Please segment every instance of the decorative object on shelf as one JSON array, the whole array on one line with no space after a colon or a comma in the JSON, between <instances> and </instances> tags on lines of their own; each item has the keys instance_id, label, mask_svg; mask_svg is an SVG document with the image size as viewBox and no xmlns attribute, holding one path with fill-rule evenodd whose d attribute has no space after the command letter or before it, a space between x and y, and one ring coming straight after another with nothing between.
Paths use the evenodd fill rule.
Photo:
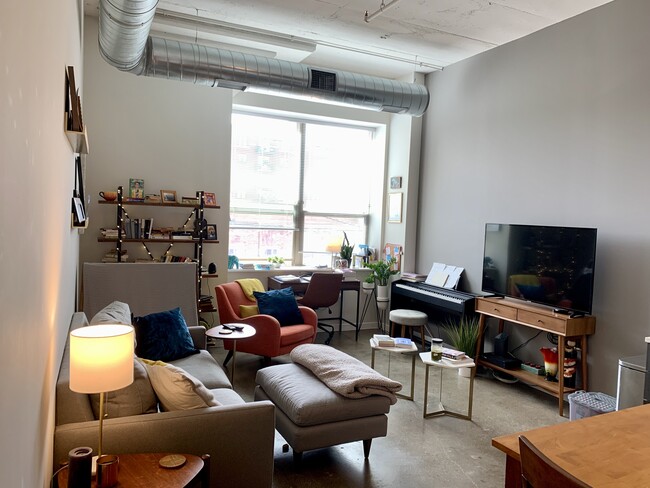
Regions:
<instances>
[{"instance_id":1,"label":"decorative object on shelf","mask_svg":"<svg viewBox=\"0 0 650 488\"><path fill-rule=\"evenodd\" d=\"M133 178L129 180L129 198L134 201L144 201L144 179L133 179Z\"/></svg>"},{"instance_id":2,"label":"decorative object on shelf","mask_svg":"<svg viewBox=\"0 0 650 488\"><path fill-rule=\"evenodd\" d=\"M352 257L353 251L355 246L350 244L349 240L345 231L343 231L344 237L340 249L340 256L341 260L345 260L346 264L341 263L341 268L347 268L352 261Z\"/></svg>"},{"instance_id":3,"label":"decorative object on shelf","mask_svg":"<svg viewBox=\"0 0 650 488\"><path fill-rule=\"evenodd\" d=\"M216 224L208 224L206 225L207 233L206 239L209 240L217 240L217 228Z\"/></svg>"},{"instance_id":4,"label":"decorative object on shelf","mask_svg":"<svg viewBox=\"0 0 650 488\"><path fill-rule=\"evenodd\" d=\"M181 203L186 204L198 205L199 203L199 198L197 197L191 197L183 196L181 199Z\"/></svg>"},{"instance_id":5,"label":"decorative object on shelf","mask_svg":"<svg viewBox=\"0 0 650 488\"><path fill-rule=\"evenodd\" d=\"M103 429L105 393L123 388L131 384L134 378L134 329L131 325L109 324L103 324L83 327L73 330L70 334L70 389L78 393L93 394L100 393L98 458L103 455Z\"/></svg>"},{"instance_id":6,"label":"decorative object on shelf","mask_svg":"<svg viewBox=\"0 0 650 488\"><path fill-rule=\"evenodd\" d=\"M86 217L83 205L81 198L77 197L73 197L72 200L73 209L72 207L73 215L73 225L76 227L83 227L86 221Z\"/></svg>"},{"instance_id":7,"label":"decorative object on shelf","mask_svg":"<svg viewBox=\"0 0 650 488\"><path fill-rule=\"evenodd\" d=\"M113 191L100 191L98 195L106 201L115 201L117 198L117 192Z\"/></svg>"},{"instance_id":8,"label":"decorative object on shelf","mask_svg":"<svg viewBox=\"0 0 650 488\"><path fill-rule=\"evenodd\" d=\"M549 381L556 382L557 380L556 376L558 369L558 353L556 348L551 348L541 347L540 350L544 358L544 364L546 375L546 380Z\"/></svg>"},{"instance_id":9,"label":"decorative object on shelf","mask_svg":"<svg viewBox=\"0 0 650 488\"><path fill-rule=\"evenodd\" d=\"M229 255L228 258L228 269L239 269L240 267L239 260L237 256L233 255Z\"/></svg>"},{"instance_id":10,"label":"decorative object on shelf","mask_svg":"<svg viewBox=\"0 0 650 488\"><path fill-rule=\"evenodd\" d=\"M162 203L176 203L177 201L176 195L176 191L170 190L161 190L160 193Z\"/></svg>"},{"instance_id":11,"label":"decorative object on shelf","mask_svg":"<svg viewBox=\"0 0 650 488\"><path fill-rule=\"evenodd\" d=\"M152 203L160 203L161 201L161 196L158 194L149 194L145 195L145 202Z\"/></svg>"},{"instance_id":12,"label":"decorative object on shelf","mask_svg":"<svg viewBox=\"0 0 650 488\"><path fill-rule=\"evenodd\" d=\"M575 349L576 343L573 341L567 339L565 348L564 367L563 375L564 379L564 384L566 387L573 388L575 387L576 377L576 366L577 360L576 347Z\"/></svg>"},{"instance_id":13,"label":"decorative object on shelf","mask_svg":"<svg viewBox=\"0 0 650 488\"><path fill-rule=\"evenodd\" d=\"M402 185L402 177L400 176L390 177L390 188L393 189L401 189Z\"/></svg>"},{"instance_id":14,"label":"decorative object on shelf","mask_svg":"<svg viewBox=\"0 0 650 488\"><path fill-rule=\"evenodd\" d=\"M72 216L73 214L72 223L73 227L80 227L85 228L87 225L87 218L85 206L85 197L83 171L81 157L77 155L75 159L75 187L73 191L72 206Z\"/></svg>"},{"instance_id":15,"label":"decorative object on shelf","mask_svg":"<svg viewBox=\"0 0 650 488\"><path fill-rule=\"evenodd\" d=\"M402 192L396 192L394 193L389 193L388 198L388 223L401 223L402 219Z\"/></svg>"},{"instance_id":16,"label":"decorative object on shelf","mask_svg":"<svg viewBox=\"0 0 650 488\"><path fill-rule=\"evenodd\" d=\"M215 193L209 192L204 192L204 205L207 206L216 206L217 204L216 197Z\"/></svg>"}]
</instances>

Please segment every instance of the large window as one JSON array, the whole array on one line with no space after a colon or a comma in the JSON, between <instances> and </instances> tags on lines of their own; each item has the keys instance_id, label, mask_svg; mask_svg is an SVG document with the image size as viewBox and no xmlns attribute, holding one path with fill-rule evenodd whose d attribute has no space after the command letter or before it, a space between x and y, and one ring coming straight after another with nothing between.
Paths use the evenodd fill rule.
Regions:
<instances>
[{"instance_id":1,"label":"large window","mask_svg":"<svg viewBox=\"0 0 650 488\"><path fill-rule=\"evenodd\" d=\"M340 243L345 231L352 245L367 243L367 226L371 187L370 172L378 171L382 163L377 154L374 128L353 126L239 113L232 113L232 139L229 254L237 255L241 262L264 261L270 256L281 256L289 263L310 265L329 264L330 255L325 252L334 243Z\"/></svg>"}]
</instances>

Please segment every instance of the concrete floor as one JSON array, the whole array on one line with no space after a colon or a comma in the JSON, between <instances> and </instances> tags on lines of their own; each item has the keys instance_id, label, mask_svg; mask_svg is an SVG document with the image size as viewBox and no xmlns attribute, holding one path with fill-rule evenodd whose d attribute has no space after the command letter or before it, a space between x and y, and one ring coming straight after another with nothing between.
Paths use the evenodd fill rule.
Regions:
<instances>
[{"instance_id":1,"label":"concrete floor","mask_svg":"<svg viewBox=\"0 0 650 488\"><path fill-rule=\"evenodd\" d=\"M472 421L446 416L423 419L425 366L417 358L416 364L415 392L413 401L400 399L390 408L387 437L373 439L369 460L364 460L361 441L303 453L302 464L294 465L291 451L282 453L283 439L276 431L274 488L392 487L417 488L448 488L501 487L504 483L505 455L490 445L493 437L561 422L568 420L569 406L565 403L565 418L558 416L558 399L522 384L505 384L494 379L490 372L481 372L475 379ZM445 370L443 376L443 402L446 408L466 412L469 380L458 376L455 370ZM261 358L240 352L237 356L235 390L247 401L252 401L255 373L262 365ZM362 330L356 343L353 330L335 334L331 345L370 365L371 353L368 340L376 330ZM391 354L390 359L390 377L404 384L403 393L409 393L410 359L405 355ZM432 367L429 390L429 411L437 407L439 377L437 371ZM377 352L375 368L383 374L388 374L388 354ZM210 350L220 364L226 356L222 344L219 340ZM288 355L273 359L273 365L290 361ZM322 343L325 335L319 334L316 343Z\"/></svg>"}]
</instances>

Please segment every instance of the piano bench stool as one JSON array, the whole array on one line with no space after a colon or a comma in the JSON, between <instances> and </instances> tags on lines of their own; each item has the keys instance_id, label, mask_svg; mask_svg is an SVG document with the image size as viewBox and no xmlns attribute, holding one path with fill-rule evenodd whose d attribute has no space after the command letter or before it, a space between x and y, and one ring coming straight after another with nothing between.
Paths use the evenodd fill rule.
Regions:
<instances>
[{"instance_id":1,"label":"piano bench stool","mask_svg":"<svg viewBox=\"0 0 650 488\"><path fill-rule=\"evenodd\" d=\"M426 313L418 311L405 309L396 309L390 311L389 317L390 325L390 335L393 336L395 325L401 325L401 337L405 337L405 327L419 327L422 347L423 352L425 349L425 326L428 322L428 317ZM410 335L412 337L411 332Z\"/></svg>"}]
</instances>

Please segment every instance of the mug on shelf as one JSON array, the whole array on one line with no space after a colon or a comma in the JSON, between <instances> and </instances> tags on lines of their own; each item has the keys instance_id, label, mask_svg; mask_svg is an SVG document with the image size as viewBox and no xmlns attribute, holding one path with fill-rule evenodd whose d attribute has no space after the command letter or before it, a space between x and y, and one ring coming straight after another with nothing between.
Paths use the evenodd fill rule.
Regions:
<instances>
[{"instance_id":1,"label":"mug on shelf","mask_svg":"<svg viewBox=\"0 0 650 488\"><path fill-rule=\"evenodd\" d=\"M105 191L100 191L98 195L107 201L113 201L117 199L117 192L115 191L109 191L103 192Z\"/></svg>"}]
</instances>

